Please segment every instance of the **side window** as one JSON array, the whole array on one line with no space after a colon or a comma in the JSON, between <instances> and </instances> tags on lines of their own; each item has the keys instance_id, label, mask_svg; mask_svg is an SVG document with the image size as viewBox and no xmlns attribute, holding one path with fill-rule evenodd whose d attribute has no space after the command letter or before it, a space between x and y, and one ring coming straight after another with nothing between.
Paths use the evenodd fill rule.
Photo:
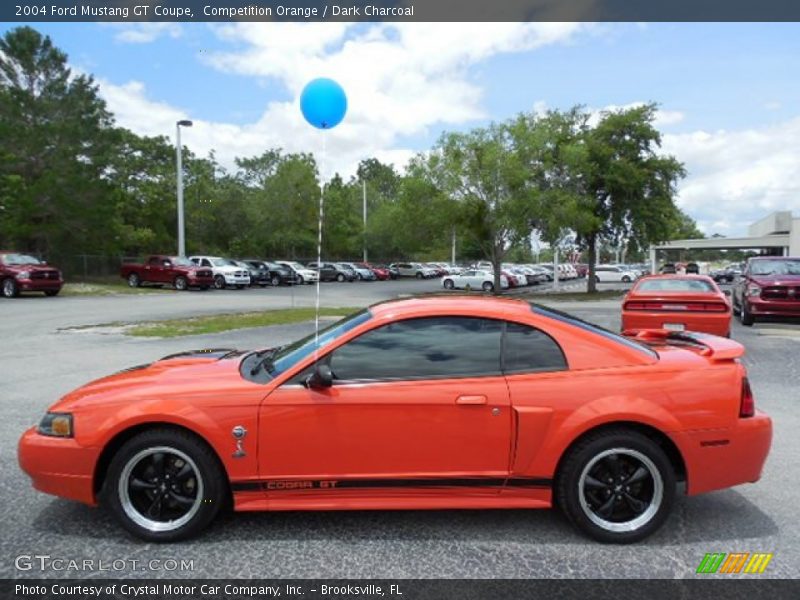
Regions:
<instances>
[{"instance_id":1,"label":"side window","mask_svg":"<svg viewBox=\"0 0 800 600\"><path fill-rule=\"evenodd\" d=\"M560 347L555 340L545 333L537 329L525 325L508 322L506 326L506 330L504 342L504 373L515 373L564 370L568 368L565 357Z\"/></svg>"},{"instance_id":2,"label":"side window","mask_svg":"<svg viewBox=\"0 0 800 600\"><path fill-rule=\"evenodd\" d=\"M210 267L212 266L209 260L207 259L203 259L201 263L203 267L204 266L206 267Z\"/></svg>"},{"instance_id":3,"label":"side window","mask_svg":"<svg viewBox=\"0 0 800 600\"><path fill-rule=\"evenodd\" d=\"M150 266L159 266L159 261L158 257L151 257L148 262Z\"/></svg>"},{"instance_id":4,"label":"side window","mask_svg":"<svg viewBox=\"0 0 800 600\"><path fill-rule=\"evenodd\" d=\"M417 379L500 375L500 353L502 325L500 321L467 317L432 317L406 320L392 323L366 333L351 341L332 353L330 364L335 380L358 380Z\"/></svg>"}]
</instances>

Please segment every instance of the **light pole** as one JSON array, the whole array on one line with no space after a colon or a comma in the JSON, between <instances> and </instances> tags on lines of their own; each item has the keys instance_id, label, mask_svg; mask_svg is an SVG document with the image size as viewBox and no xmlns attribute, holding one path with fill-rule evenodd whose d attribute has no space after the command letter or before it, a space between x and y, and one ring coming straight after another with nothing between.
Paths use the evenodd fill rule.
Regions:
<instances>
[{"instance_id":1,"label":"light pole","mask_svg":"<svg viewBox=\"0 0 800 600\"><path fill-rule=\"evenodd\" d=\"M181 120L176 122L176 151L177 173L177 200L178 222L178 256L185 256L185 236L184 213L183 190L182 155L181 134L180 136L181 126L190 127L194 124L191 120Z\"/></svg>"}]
</instances>

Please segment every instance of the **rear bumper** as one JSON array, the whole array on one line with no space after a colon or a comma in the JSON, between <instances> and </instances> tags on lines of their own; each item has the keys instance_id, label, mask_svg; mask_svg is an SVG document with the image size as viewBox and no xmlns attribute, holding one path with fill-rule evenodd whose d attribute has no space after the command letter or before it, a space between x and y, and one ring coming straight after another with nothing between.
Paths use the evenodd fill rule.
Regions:
<instances>
[{"instance_id":1,"label":"rear bumper","mask_svg":"<svg viewBox=\"0 0 800 600\"><path fill-rule=\"evenodd\" d=\"M772 438L772 420L765 414L757 410L755 417L737 419L736 425L732 429L693 431L680 433L675 435L685 461L687 470L687 494L694 495L759 480L770 449Z\"/></svg>"},{"instance_id":2,"label":"rear bumper","mask_svg":"<svg viewBox=\"0 0 800 600\"><path fill-rule=\"evenodd\" d=\"M717 313L667 312L623 311L622 316L622 330L647 329L664 329L664 324L683 324L686 330L707 333L724 337L729 334L731 325L731 312Z\"/></svg>"},{"instance_id":3,"label":"rear bumper","mask_svg":"<svg viewBox=\"0 0 800 600\"><path fill-rule=\"evenodd\" d=\"M93 487L93 472L98 454L96 449L81 447L73 438L59 438L40 435L36 432L36 427L32 427L23 434L18 446L18 458L21 469L31 478L34 488L42 492L92 505L96 504Z\"/></svg>"},{"instance_id":4,"label":"rear bumper","mask_svg":"<svg viewBox=\"0 0 800 600\"><path fill-rule=\"evenodd\" d=\"M774 316L800 317L800 299L791 301L775 300L766 300L755 297L748 297L746 300L749 312L753 315Z\"/></svg>"}]
</instances>

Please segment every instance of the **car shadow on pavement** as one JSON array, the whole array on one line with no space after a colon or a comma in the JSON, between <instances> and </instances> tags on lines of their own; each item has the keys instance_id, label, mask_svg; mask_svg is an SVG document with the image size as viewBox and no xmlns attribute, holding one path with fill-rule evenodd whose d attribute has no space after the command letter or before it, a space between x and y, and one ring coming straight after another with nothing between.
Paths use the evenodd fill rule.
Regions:
<instances>
[{"instance_id":1,"label":"car shadow on pavement","mask_svg":"<svg viewBox=\"0 0 800 600\"><path fill-rule=\"evenodd\" d=\"M507 542L526 544L560 543L585 544L589 540L573 529L558 510L500 510L375 511L346 511L231 513L221 515L204 534L185 543L194 544L218 543L228 541L292 541L296 542L343 541L416 541ZM689 498L679 495L669 519L661 529L641 544L657 546L769 537L780 531L772 519L736 490L726 490ZM34 529L51 534L128 542L130 538L107 511L61 500L54 500L43 509L33 522Z\"/></svg>"}]
</instances>

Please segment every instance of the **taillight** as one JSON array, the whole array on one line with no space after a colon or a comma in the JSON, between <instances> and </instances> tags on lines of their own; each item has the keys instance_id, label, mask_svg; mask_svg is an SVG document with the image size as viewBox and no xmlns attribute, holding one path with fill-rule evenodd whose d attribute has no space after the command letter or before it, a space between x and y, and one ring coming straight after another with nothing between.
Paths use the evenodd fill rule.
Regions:
<instances>
[{"instance_id":1,"label":"taillight","mask_svg":"<svg viewBox=\"0 0 800 600\"><path fill-rule=\"evenodd\" d=\"M742 382L740 409L739 417L742 418L752 417L755 413L755 404L754 399L749 381L747 377L743 377Z\"/></svg>"},{"instance_id":2,"label":"taillight","mask_svg":"<svg viewBox=\"0 0 800 600\"><path fill-rule=\"evenodd\" d=\"M678 303L674 302L670 303L662 302L642 302L632 301L624 304L624 310L646 310L676 312L727 312L728 308L727 304L714 302L692 302Z\"/></svg>"}]
</instances>

